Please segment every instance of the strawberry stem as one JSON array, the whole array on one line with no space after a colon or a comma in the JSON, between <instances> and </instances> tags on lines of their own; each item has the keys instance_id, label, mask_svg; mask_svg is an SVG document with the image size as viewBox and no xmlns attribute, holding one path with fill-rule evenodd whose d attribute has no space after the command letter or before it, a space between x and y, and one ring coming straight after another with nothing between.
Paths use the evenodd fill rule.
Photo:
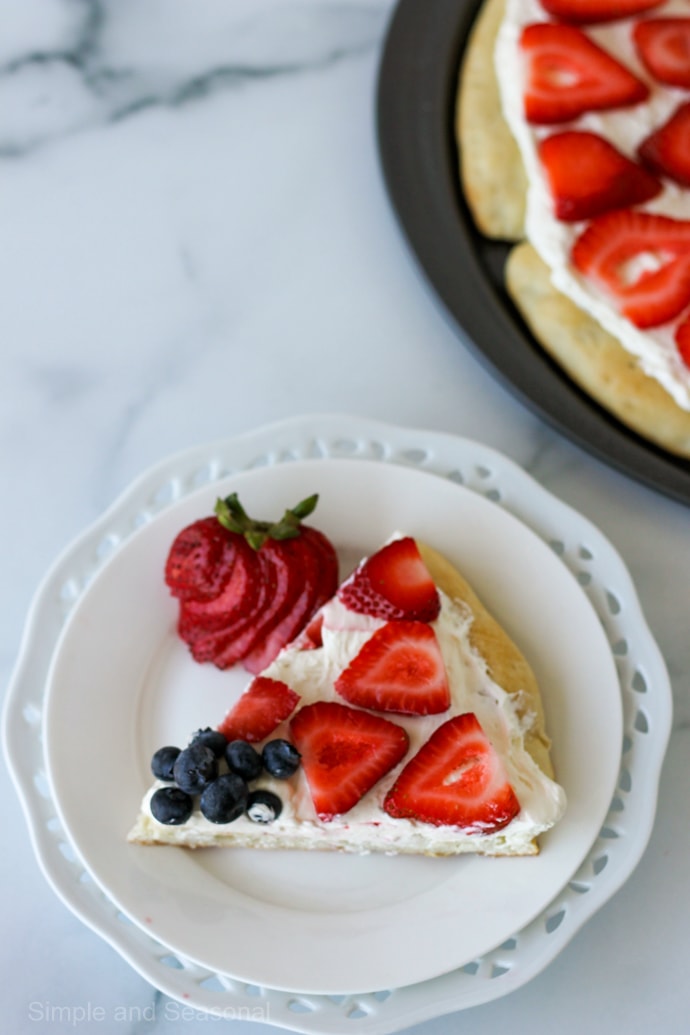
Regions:
<instances>
[{"instance_id":1,"label":"strawberry stem","mask_svg":"<svg viewBox=\"0 0 690 1035\"><path fill-rule=\"evenodd\" d=\"M233 493L224 499L219 498L216 503L215 514L221 525L230 531L242 535L253 549L259 550L267 539L282 540L293 538L299 535L301 521L315 510L319 494L315 494L298 503L294 508L286 510L280 520L276 522L263 521L249 517L239 501L237 493Z\"/></svg>"}]
</instances>

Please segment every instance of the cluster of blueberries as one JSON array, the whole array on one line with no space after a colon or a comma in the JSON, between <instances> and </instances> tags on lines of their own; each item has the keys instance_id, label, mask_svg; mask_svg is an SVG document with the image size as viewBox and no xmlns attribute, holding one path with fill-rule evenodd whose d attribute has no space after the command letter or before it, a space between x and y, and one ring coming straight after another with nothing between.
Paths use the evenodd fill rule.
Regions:
<instances>
[{"instance_id":1,"label":"cluster of blueberries","mask_svg":"<svg viewBox=\"0 0 690 1035\"><path fill-rule=\"evenodd\" d=\"M301 755L289 741L277 738L267 742L260 753L250 742L242 740L229 741L219 731L208 728L195 733L187 747L164 746L155 752L151 761L152 775L170 785L157 789L152 796L150 804L152 814L158 822L168 825L184 824L192 814L197 797L201 813L211 822L221 824L232 822L244 813L254 822L266 824L276 820L282 811L282 802L278 795L266 789L250 789L249 784L264 772L278 779L287 779L298 769ZM227 766L227 771L220 772L223 759Z\"/></svg>"}]
</instances>

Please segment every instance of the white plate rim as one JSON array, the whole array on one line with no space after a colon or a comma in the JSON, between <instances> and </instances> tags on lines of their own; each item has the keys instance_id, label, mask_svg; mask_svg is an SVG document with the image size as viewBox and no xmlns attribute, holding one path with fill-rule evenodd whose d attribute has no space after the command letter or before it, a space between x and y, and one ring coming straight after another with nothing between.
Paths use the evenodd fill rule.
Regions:
<instances>
[{"instance_id":1,"label":"white plate rim","mask_svg":"<svg viewBox=\"0 0 690 1035\"><path fill-rule=\"evenodd\" d=\"M226 442L219 442L178 453L141 475L117 502L58 559L35 596L5 708L3 728L6 755L26 813L36 854L48 880L68 906L164 992L213 1012L256 1000L256 991L178 960L173 965L145 934L129 930L107 899L88 885L78 858L70 858L63 831L57 830L49 792L41 783L41 759L35 759L36 739L40 737L41 697L28 689L49 659L51 644L90 570L96 570L107 552L136 525L203 481L213 481L229 471L305 457L356 457L415 466L461 482L513 513L551 544L579 579L602 620L616 657L624 705L625 733L621 762L621 783L613 801L610 821L619 828L607 827L571 884L514 943L462 970L416 986L366 998L362 1030L384 1032L410 1022L487 1001L518 987L541 970L632 872L647 843L654 815L659 773L670 730L671 696L665 665L644 621L629 574L612 546L589 522L543 489L511 461L485 446L443 433L401 428L357 417L317 414L267 426ZM262 988L261 996L276 1001L271 1020L293 1030L310 1031L328 1015L334 1031L352 1015L352 996L337 1004L312 995L297 1015L281 993ZM625 653L615 653L622 642Z\"/></svg>"}]
</instances>

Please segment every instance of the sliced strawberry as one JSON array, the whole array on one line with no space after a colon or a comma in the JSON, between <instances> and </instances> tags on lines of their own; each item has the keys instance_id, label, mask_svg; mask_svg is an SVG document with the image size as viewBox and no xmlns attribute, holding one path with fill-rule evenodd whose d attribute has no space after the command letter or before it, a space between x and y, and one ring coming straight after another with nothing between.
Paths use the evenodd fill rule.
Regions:
<instances>
[{"instance_id":1,"label":"sliced strawberry","mask_svg":"<svg viewBox=\"0 0 690 1035\"><path fill-rule=\"evenodd\" d=\"M437 617L440 609L440 598L435 585L424 563L414 540L409 536L391 542L366 559L341 587L338 593L340 601L352 611L387 620L407 620L432 621Z\"/></svg>"},{"instance_id":2,"label":"sliced strawberry","mask_svg":"<svg viewBox=\"0 0 690 1035\"><path fill-rule=\"evenodd\" d=\"M318 498L315 494L286 512L278 522L257 521L246 514L235 493L216 503L216 518L205 519L181 534L173 545L165 574L180 599L178 634L187 642L196 661L213 663L223 670L243 660L249 672L261 672L337 588L338 562L336 551L325 535L302 524L302 519L314 509ZM199 591L196 583L202 583L204 591Z\"/></svg>"},{"instance_id":3,"label":"sliced strawberry","mask_svg":"<svg viewBox=\"0 0 690 1035\"><path fill-rule=\"evenodd\" d=\"M218 729L229 741L239 739L254 743L263 740L275 730L279 724L290 716L299 702L300 696L284 682L266 677L259 676L254 679L225 717Z\"/></svg>"},{"instance_id":4,"label":"sliced strawberry","mask_svg":"<svg viewBox=\"0 0 690 1035\"><path fill-rule=\"evenodd\" d=\"M656 327L675 318L690 302L690 222L632 210L622 210L601 216L590 223L574 244L571 257L575 267L614 297L622 314L640 328Z\"/></svg>"},{"instance_id":5,"label":"sliced strawberry","mask_svg":"<svg viewBox=\"0 0 690 1035\"><path fill-rule=\"evenodd\" d=\"M321 701L301 708L290 721L290 737L302 756L301 761L316 812L321 820L327 822L351 809L384 776L405 757L409 744L408 734L401 727L384 718L337 703Z\"/></svg>"},{"instance_id":6,"label":"sliced strawberry","mask_svg":"<svg viewBox=\"0 0 690 1035\"><path fill-rule=\"evenodd\" d=\"M240 537L234 536L232 541L233 561L229 576L216 595L207 599L186 599L181 602L179 629L183 638L192 637L195 632L205 633L229 629L234 623L254 615L258 606L261 587L260 568L257 553Z\"/></svg>"},{"instance_id":7,"label":"sliced strawberry","mask_svg":"<svg viewBox=\"0 0 690 1035\"><path fill-rule=\"evenodd\" d=\"M607 52L592 41L580 30L572 26L549 23L536 23L525 26L520 39L520 45L526 60L526 82L524 96L525 116L530 123L546 125L567 122L588 111L603 110L634 105L646 99L649 93L648 87Z\"/></svg>"},{"instance_id":8,"label":"sliced strawberry","mask_svg":"<svg viewBox=\"0 0 690 1035\"><path fill-rule=\"evenodd\" d=\"M379 628L364 644L355 657L335 681L335 688L341 696L351 704L375 710L415 715L439 714L450 706L450 693L445 667L436 636L430 625L417 621L393 621Z\"/></svg>"},{"instance_id":9,"label":"sliced strawberry","mask_svg":"<svg viewBox=\"0 0 690 1035\"><path fill-rule=\"evenodd\" d=\"M590 219L605 212L642 203L657 195L662 189L662 185L657 178L625 156L602 137L592 132L580 131L563 131L544 138L537 147L553 200L555 216L562 221L573 222Z\"/></svg>"},{"instance_id":10,"label":"sliced strawberry","mask_svg":"<svg viewBox=\"0 0 690 1035\"><path fill-rule=\"evenodd\" d=\"M639 58L653 76L662 83L686 89L690 88L690 17L668 17L642 20L635 24L632 31L632 36Z\"/></svg>"},{"instance_id":11,"label":"sliced strawberry","mask_svg":"<svg viewBox=\"0 0 690 1035\"><path fill-rule=\"evenodd\" d=\"M253 564L250 570L250 589L236 608L225 609L224 604L228 591L203 609L198 603L182 605L178 631L188 643L196 661L212 661L219 668L226 669L244 659L271 631L295 602L300 592L300 568L296 562L295 539L288 543L274 544L268 540L258 552L250 549Z\"/></svg>"},{"instance_id":12,"label":"sliced strawberry","mask_svg":"<svg viewBox=\"0 0 690 1035\"><path fill-rule=\"evenodd\" d=\"M298 571L283 563L286 556L282 550L280 560L263 552L264 546L260 554L261 588L261 603L253 617L236 628L230 630L227 637L219 637L216 644L216 651L213 660L217 667L224 669L246 659L250 652L259 646L270 633L283 616L287 607L292 603L289 586L292 578Z\"/></svg>"},{"instance_id":13,"label":"sliced strawberry","mask_svg":"<svg viewBox=\"0 0 690 1035\"><path fill-rule=\"evenodd\" d=\"M542 7L557 20L573 24L594 24L621 20L660 6L666 0L540 0Z\"/></svg>"},{"instance_id":14,"label":"sliced strawberry","mask_svg":"<svg viewBox=\"0 0 690 1035\"><path fill-rule=\"evenodd\" d=\"M335 594L339 580L339 567L338 556L332 543L322 532L310 526L302 526L301 537L304 543L316 558L318 566L319 581L317 597L315 607L318 608Z\"/></svg>"},{"instance_id":15,"label":"sliced strawberry","mask_svg":"<svg viewBox=\"0 0 690 1035\"><path fill-rule=\"evenodd\" d=\"M235 559L235 538L225 530L215 517L208 517L197 521L183 529L176 537L169 551L166 561L164 576L172 595L182 600L209 600L220 592L230 575Z\"/></svg>"},{"instance_id":16,"label":"sliced strawberry","mask_svg":"<svg viewBox=\"0 0 690 1035\"><path fill-rule=\"evenodd\" d=\"M682 322L678 326L675 333L675 341L681 358L686 366L690 369L690 314L688 314Z\"/></svg>"},{"instance_id":17,"label":"sliced strawberry","mask_svg":"<svg viewBox=\"0 0 690 1035\"><path fill-rule=\"evenodd\" d=\"M195 660L199 662L211 662L224 670L239 661L250 644L254 642L256 625L268 604L270 585L264 580L256 578L251 581L252 596L250 602L245 598L244 606L232 613L221 613L201 619L197 611L190 618L188 604L181 604L178 632L188 645Z\"/></svg>"},{"instance_id":18,"label":"sliced strawberry","mask_svg":"<svg viewBox=\"0 0 690 1035\"><path fill-rule=\"evenodd\" d=\"M256 645L243 658L244 667L250 672L261 673L287 643L291 642L314 612L319 592L319 576L317 559L313 550L300 539L294 541L295 569L299 576L296 596L292 597L290 604L270 627L266 628Z\"/></svg>"},{"instance_id":19,"label":"sliced strawberry","mask_svg":"<svg viewBox=\"0 0 690 1035\"><path fill-rule=\"evenodd\" d=\"M305 627L296 641L296 645L302 650L306 650L317 649L323 646L323 639L322 635L324 618L323 611L319 610L311 620Z\"/></svg>"},{"instance_id":20,"label":"sliced strawberry","mask_svg":"<svg viewBox=\"0 0 690 1035\"><path fill-rule=\"evenodd\" d=\"M679 106L667 121L643 140L638 149L639 158L651 169L657 173L668 177L685 187L690 187L690 102L685 102Z\"/></svg>"},{"instance_id":21,"label":"sliced strawberry","mask_svg":"<svg viewBox=\"0 0 690 1035\"><path fill-rule=\"evenodd\" d=\"M444 825L456 826L471 834L491 834L504 828L520 812L520 804L509 782L502 762L473 713L466 713L450 719L437 729L419 751L405 766L384 801L384 810L393 817L417 820L439 826Z\"/></svg>"}]
</instances>

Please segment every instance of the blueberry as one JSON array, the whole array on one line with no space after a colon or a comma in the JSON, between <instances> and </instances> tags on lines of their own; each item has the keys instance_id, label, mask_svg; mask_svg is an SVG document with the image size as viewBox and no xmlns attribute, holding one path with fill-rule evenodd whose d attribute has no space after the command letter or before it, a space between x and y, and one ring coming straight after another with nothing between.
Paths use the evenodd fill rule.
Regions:
<instances>
[{"instance_id":1,"label":"blueberry","mask_svg":"<svg viewBox=\"0 0 690 1035\"><path fill-rule=\"evenodd\" d=\"M193 800L188 794L176 787L169 786L157 789L152 796L150 802L151 813L158 822L167 825L179 825L185 823L192 813L193 809Z\"/></svg>"},{"instance_id":2,"label":"blueberry","mask_svg":"<svg viewBox=\"0 0 690 1035\"><path fill-rule=\"evenodd\" d=\"M205 788L200 799L200 808L202 813L211 823L229 823L238 818L245 810L248 794L248 789L244 780L235 773L227 773L220 776Z\"/></svg>"},{"instance_id":3,"label":"blueberry","mask_svg":"<svg viewBox=\"0 0 690 1035\"><path fill-rule=\"evenodd\" d=\"M227 744L225 751L225 759L230 770L236 773L248 781L255 779L260 775L263 765L261 756L251 744L242 740L234 740Z\"/></svg>"},{"instance_id":4,"label":"blueberry","mask_svg":"<svg viewBox=\"0 0 690 1035\"><path fill-rule=\"evenodd\" d=\"M190 745L200 743L210 748L218 759L223 756L227 743L227 739L220 731L207 727L208 728L198 730L193 736L190 741Z\"/></svg>"},{"instance_id":5,"label":"blueberry","mask_svg":"<svg viewBox=\"0 0 690 1035\"><path fill-rule=\"evenodd\" d=\"M175 782L179 788L189 794L198 794L217 777L218 769L218 763L212 749L198 742L182 750L175 761L173 772Z\"/></svg>"},{"instance_id":6,"label":"blueberry","mask_svg":"<svg viewBox=\"0 0 690 1035\"><path fill-rule=\"evenodd\" d=\"M278 779L287 779L297 770L301 757L296 748L287 740L275 739L268 742L263 748L262 757L264 766L268 773Z\"/></svg>"},{"instance_id":7,"label":"blueberry","mask_svg":"<svg viewBox=\"0 0 690 1035\"><path fill-rule=\"evenodd\" d=\"M260 824L270 824L278 818L282 810L282 801L274 792L258 789L249 794L246 805L246 812L249 819Z\"/></svg>"},{"instance_id":8,"label":"blueberry","mask_svg":"<svg viewBox=\"0 0 690 1035\"><path fill-rule=\"evenodd\" d=\"M151 762L151 771L156 778L162 780L172 782L174 778L173 773L174 764L180 752L180 748L173 746L164 746L156 751L152 757Z\"/></svg>"}]
</instances>

